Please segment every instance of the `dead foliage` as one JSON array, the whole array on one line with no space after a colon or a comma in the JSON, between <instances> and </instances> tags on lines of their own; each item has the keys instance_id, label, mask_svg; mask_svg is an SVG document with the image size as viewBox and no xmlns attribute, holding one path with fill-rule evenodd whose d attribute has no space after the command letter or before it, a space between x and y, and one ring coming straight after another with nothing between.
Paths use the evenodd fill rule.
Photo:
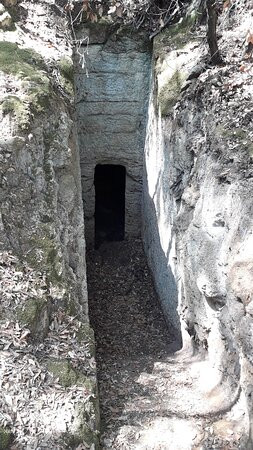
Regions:
<instances>
[{"instance_id":1,"label":"dead foliage","mask_svg":"<svg viewBox=\"0 0 253 450\"><path fill-rule=\"evenodd\" d=\"M68 0L64 7L65 11L71 16L73 23L81 23L83 20L95 23L103 17L105 17L115 23L130 24L136 29L143 28L147 29L151 34L161 29L166 25L171 24L178 20L182 17L189 2L188 0L102 0Z\"/></svg>"}]
</instances>

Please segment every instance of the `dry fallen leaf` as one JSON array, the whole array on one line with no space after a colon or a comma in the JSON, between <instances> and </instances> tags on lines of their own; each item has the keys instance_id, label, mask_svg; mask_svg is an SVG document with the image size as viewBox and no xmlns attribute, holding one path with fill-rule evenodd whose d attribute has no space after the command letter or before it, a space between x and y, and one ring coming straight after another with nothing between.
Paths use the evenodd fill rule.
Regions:
<instances>
[{"instance_id":1,"label":"dry fallen leaf","mask_svg":"<svg viewBox=\"0 0 253 450\"><path fill-rule=\"evenodd\" d=\"M253 44L253 33L249 31L247 36L246 40L249 45L249 43Z\"/></svg>"},{"instance_id":2,"label":"dry fallen leaf","mask_svg":"<svg viewBox=\"0 0 253 450\"><path fill-rule=\"evenodd\" d=\"M230 7L231 5L231 0L226 0L223 5L223 9L226 9Z\"/></svg>"}]
</instances>

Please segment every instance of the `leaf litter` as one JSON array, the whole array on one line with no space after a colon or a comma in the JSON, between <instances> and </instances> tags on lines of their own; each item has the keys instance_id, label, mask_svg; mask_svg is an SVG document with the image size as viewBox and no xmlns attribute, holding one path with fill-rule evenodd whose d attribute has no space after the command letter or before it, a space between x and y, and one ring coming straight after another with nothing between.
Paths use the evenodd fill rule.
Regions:
<instances>
[{"instance_id":1,"label":"leaf litter","mask_svg":"<svg viewBox=\"0 0 253 450\"><path fill-rule=\"evenodd\" d=\"M237 449L238 445L235 434L224 440L218 436L210 435L209 431L213 421L194 412L203 402L203 398L194 387L197 383L190 374L190 362L176 357L174 352L179 349L180 343L176 342L172 329L166 323L153 284L140 239L130 241L114 242L104 242L98 250L90 249L87 253L87 266L90 320L95 332L96 342L96 353L101 419L101 449L144 450L198 449L203 441L208 442L208 449L216 448Z\"/></svg>"},{"instance_id":2,"label":"leaf litter","mask_svg":"<svg viewBox=\"0 0 253 450\"><path fill-rule=\"evenodd\" d=\"M52 449L59 450L70 447L65 442L66 433L78 433L80 408L84 409L90 416L90 425L95 429L95 417L92 417L90 402L95 396L92 384L71 385L67 387L62 386L58 378L48 370L47 364L48 360L68 361L73 369L81 373L95 384L95 359L91 352L89 339L82 336L82 340L77 338L83 324L75 317L69 316L60 308L52 315L48 333L43 342L32 341L30 329L17 320L17 310L32 296L40 297L45 294L46 279L44 275L36 273L27 267L20 269L17 259L12 254L5 252L1 255L0 274L0 294L1 298L0 325L0 426L10 430L13 436L11 450L26 449L30 450L41 449ZM78 445L79 450L83 448L93 448L84 444Z\"/></svg>"}]
</instances>

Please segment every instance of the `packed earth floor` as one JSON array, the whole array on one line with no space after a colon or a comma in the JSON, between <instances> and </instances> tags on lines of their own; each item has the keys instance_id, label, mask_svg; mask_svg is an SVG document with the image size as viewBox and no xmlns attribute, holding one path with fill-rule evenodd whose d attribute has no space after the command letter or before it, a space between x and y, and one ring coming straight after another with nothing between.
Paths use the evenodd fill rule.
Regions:
<instances>
[{"instance_id":1,"label":"packed earth floor","mask_svg":"<svg viewBox=\"0 0 253 450\"><path fill-rule=\"evenodd\" d=\"M214 433L214 419L210 420L205 411L206 405L199 390L194 388L194 377L190 371L190 366L184 359L176 357L173 353L179 347L166 323L155 293L150 272L147 266L141 240L103 243L98 250L87 250L87 267L90 317L96 339L96 352L101 418L101 449L165 449L174 450L207 449L239 449L236 430Z\"/></svg>"}]
</instances>

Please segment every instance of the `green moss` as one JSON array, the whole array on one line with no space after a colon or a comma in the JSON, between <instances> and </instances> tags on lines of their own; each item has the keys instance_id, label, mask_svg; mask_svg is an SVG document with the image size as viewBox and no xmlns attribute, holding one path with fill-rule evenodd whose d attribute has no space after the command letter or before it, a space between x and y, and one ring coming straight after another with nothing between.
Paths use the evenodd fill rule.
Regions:
<instances>
[{"instance_id":1,"label":"green moss","mask_svg":"<svg viewBox=\"0 0 253 450\"><path fill-rule=\"evenodd\" d=\"M11 444L12 436L11 432L7 429L3 427L0 427L0 450L7 450Z\"/></svg>"},{"instance_id":2,"label":"green moss","mask_svg":"<svg viewBox=\"0 0 253 450\"><path fill-rule=\"evenodd\" d=\"M58 64L61 77L61 83L63 86L66 92L71 96L73 96L74 92L74 71L73 62L71 58L67 57L62 57L64 58L61 58Z\"/></svg>"},{"instance_id":3,"label":"green moss","mask_svg":"<svg viewBox=\"0 0 253 450\"><path fill-rule=\"evenodd\" d=\"M8 113L17 111L19 109L22 104L21 100L19 98L15 96L9 96L7 97L6 97L2 104L2 110L4 114L8 114Z\"/></svg>"},{"instance_id":4,"label":"green moss","mask_svg":"<svg viewBox=\"0 0 253 450\"><path fill-rule=\"evenodd\" d=\"M28 262L34 267L35 267L41 271L45 271L47 273L47 277L49 281L58 283L62 281L62 272L63 270L60 250L55 240L54 234L51 230L50 224L44 223L46 224L41 224L40 230L40 234L34 235L31 239L31 250L28 255Z\"/></svg>"},{"instance_id":5,"label":"green moss","mask_svg":"<svg viewBox=\"0 0 253 450\"><path fill-rule=\"evenodd\" d=\"M82 403L76 405L77 414L75 418L75 422L72 427L74 431L64 434L62 437L68 448L76 448L79 444L84 443L90 446L95 443L95 448L99 448L98 439L98 434L96 430L99 428L99 409L96 383L94 379L87 377L74 368L68 360L51 360L47 362L47 368L53 375L59 379L59 383L66 388L75 385L85 386L90 396L89 401Z\"/></svg>"},{"instance_id":6,"label":"green moss","mask_svg":"<svg viewBox=\"0 0 253 450\"><path fill-rule=\"evenodd\" d=\"M219 134L221 134L226 138L237 138L241 140L243 139L247 139L247 132L240 128L231 129L226 129L221 126L220 126L218 127L217 127Z\"/></svg>"},{"instance_id":7,"label":"green moss","mask_svg":"<svg viewBox=\"0 0 253 450\"><path fill-rule=\"evenodd\" d=\"M159 84L157 97L158 99L158 103L162 116L166 116L177 102L182 88L183 83L187 76L178 67L171 75L167 75L163 72L166 65L163 61L167 62L167 55L173 50L178 50L183 48L190 41L194 40L194 36L191 32L193 26L196 22L197 17L197 13L193 12L187 16L180 22L171 26L156 37L154 41L154 51L157 61L155 68L155 76L161 75L161 88ZM177 58L177 55L172 54L169 58L173 57ZM164 79L165 75L168 79Z\"/></svg>"},{"instance_id":8,"label":"green moss","mask_svg":"<svg viewBox=\"0 0 253 450\"><path fill-rule=\"evenodd\" d=\"M30 298L30 299L26 301L25 305L21 308L17 310L17 315L20 322L25 325L31 330L32 334L36 332L36 329L39 322L43 313L47 307L47 300L44 298L39 298L35 297L37 298Z\"/></svg>"},{"instance_id":9,"label":"green moss","mask_svg":"<svg viewBox=\"0 0 253 450\"><path fill-rule=\"evenodd\" d=\"M17 44L9 42L0 42L0 70L8 74L14 75L18 78L23 80L22 85L24 92L24 98L20 99L14 96L10 96L3 101L2 108L4 113L14 113L18 124L21 129L27 129L34 114L40 113L44 111L48 108L52 91L49 78L47 76L45 71L46 67L41 56L31 49L22 49Z\"/></svg>"},{"instance_id":10,"label":"green moss","mask_svg":"<svg viewBox=\"0 0 253 450\"><path fill-rule=\"evenodd\" d=\"M21 130L26 130L29 128L32 116L37 113L40 113L46 110L49 105L49 91L43 86L30 86L26 89L28 94L21 99L15 96L7 96L3 101L1 105L2 112L4 115L9 114L14 115L18 125Z\"/></svg>"},{"instance_id":11,"label":"green moss","mask_svg":"<svg viewBox=\"0 0 253 450\"><path fill-rule=\"evenodd\" d=\"M250 138L249 140L248 132L241 128L228 129L223 127L224 126L220 125L217 128L217 133L221 136L227 139L233 139L233 141L237 140L241 143L243 147L247 148L248 152L249 152L250 156L253 156L253 144L251 140Z\"/></svg>"},{"instance_id":12,"label":"green moss","mask_svg":"<svg viewBox=\"0 0 253 450\"><path fill-rule=\"evenodd\" d=\"M65 433L64 438L65 444L67 444L67 448L76 448L78 445L83 443L86 446L90 448L94 445L95 449L99 449L98 428L99 430L99 413L96 408L95 403L97 403L97 399L95 397L90 399L87 403L83 404L79 404L78 413L76 420L77 430L69 434Z\"/></svg>"},{"instance_id":13,"label":"green moss","mask_svg":"<svg viewBox=\"0 0 253 450\"><path fill-rule=\"evenodd\" d=\"M0 67L3 72L17 76L20 78L30 78L34 76L39 75L38 71L45 70L45 65L41 56L31 49L24 49L20 48L17 44L10 42L0 42Z\"/></svg>"},{"instance_id":14,"label":"green moss","mask_svg":"<svg viewBox=\"0 0 253 450\"><path fill-rule=\"evenodd\" d=\"M80 306L75 299L71 296L70 295L67 301L66 310L67 314L71 316L75 316L79 314L80 312Z\"/></svg>"},{"instance_id":15,"label":"green moss","mask_svg":"<svg viewBox=\"0 0 253 450\"><path fill-rule=\"evenodd\" d=\"M77 334L77 338L79 342L85 341L83 342L88 342L89 346L89 351L91 356L95 356L95 340L94 333L93 329L88 325L90 324L82 324Z\"/></svg>"},{"instance_id":16,"label":"green moss","mask_svg":"<svg viewBox=\"0 0 253 450\"><path fill-rule=\"evenodd\" d=\"M91 448L92 444L94 444L96 449L100 448L99 447L98 440L98 434L90 429L87 424L83 423L77 432L73 434L68 434L66 433L63 438L67 448L75 448L79 446L80 444L85 443L85 446L88 446L88 448Z\"/></svg>"},{"instance_id":17,"label":"green moss","mask_svg":"<svg viewBox=\"0 0 253 450\"><path fill-rule=\"evenodd\" d=\"M48 369L53 375L59 379L59 383L64 387L68 387L77 383L78 377L77 373L71 366L69 362L70 361L63 361L51 360L53 361L49 361L47 365Z\"/></svg>"},{"instance_id":18,"label":"green moss","mask_svg":"<svg viewBox=\"0 0 253 450\"><path fill-rule=\"evenodd\" d=\"M12 20L12 24L9 29L9 31L15 31L16 29L15 22L18 22L20 19L21 14L19 8L16 7L18 6L14 4L11 6L12 5L5 6L5 8L8 12L10 15Z\"/></svg>"},{"instance_id":19,"label":"green moss","mask_svg":"<svg viewBox=\"0 0 253 450\"><path fill-rule=\"evenodd\" d=\"M168 47L176 49L179 49L183 47L189 42L189 37L191 41L192 40L196 39L191 31L196 22L197 18L197 12L193 12L187 16L180 22L176 24L172 25L157 36L154 40L154 52L160 57L164 54L166 54L166 48Z\"/></svg>"},{"instance_id":20,"label":"green moss","mask_svg":"<svg viewBox=\"0 0 253 450\"><path fill-rule=\"evenodd\" d=\"M7 96L3 101L1 105L1 108L4 115L9 114L10 114L14 115L21 129L26 129L28 126L30 121L29 118L30 116L28 104L22 101L18 97L14 96Z\"/></svg>"},{"instance_id":21,"label":"green moss","mask_svg":"<svg viewBox=\"0 0 253 450\"><path fill-rule=\"evenodd\" d=\"M39 79L37 79L34 77L29 80L29 84L23 83L23 87L27 93L27 99L29 102L31 109L33 113L46 111L45 110L49 107L50 103L50 95L52 92L49 79L45 75L41 75Z\"/></svg>"},{"instance_id":22,"label":"green moss","mask_svg":"<svg viewBox=\"0 0 253 450\"><path fill-rule=\"evenodd\" d=\"M158 103L160 107L161 115L164 116L168 114L171 109L175 105L178 100L181 91L182 85L185 79L184 75L177 70L176 70L166 83L160 90L158 94Z\"/></svg>"},{"instance_id":23,"label":"green moss","mask_svg":"<svg viewBox=\"0 0 253 450\"><path fill-rule=\"evenodd\" d=\"M70 362L66 360L51 360L47 362L47 368L55 377L59 379L59 382L62 386L67 387L74 385L85 386L92 394L95 388L94 383L91 379L85 376L85 375L73 368Z\"/></svg>"},{"instance_id":24,"label":"green moss","mask_svg":"<svg viewBox=\"0 0 253 450\"><path fill-rule=\"evenodd\" d=\"M74 82L74 75L73 62L71 58L64 57L60 59L59 64L59 69L62 76L67 80L72 83Z\"/></svg>"},{"instance_id":25,"label":"green moss","mask_svg":"<svg viewBox=\"0 0 253 450\"><path fill-rule=\"evenodd\" d=\"M98 438L98 434L92 431L87 425L83 424L78 433L71 435L65 435L65 439L64 439L67 446L67 448L75 448L80 445L80 444L85 443L85 445L90 446L87 448L92 448L93 443L94 444L96 449L100 448L99 447Z\"/></svg>"}]
</instances>

